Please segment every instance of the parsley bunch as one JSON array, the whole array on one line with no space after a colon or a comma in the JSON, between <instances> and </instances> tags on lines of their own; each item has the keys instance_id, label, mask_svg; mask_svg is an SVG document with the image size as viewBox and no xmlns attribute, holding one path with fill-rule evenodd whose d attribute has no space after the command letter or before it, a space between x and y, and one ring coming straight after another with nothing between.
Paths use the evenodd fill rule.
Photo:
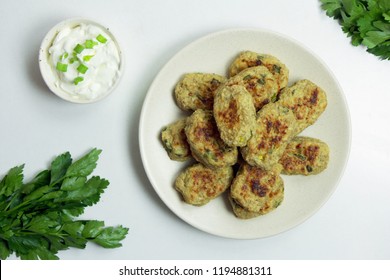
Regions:
<instances>
[{"instance_id":1,"label":"parsley bunch","mask_svg":"<svg viewBox=\"0 0 390 280\"><path fill-rule=\"evenodd\" d=\"M327 15L338 20L342 26L342 30L351 38L351 42L354 46L363 45L367 47L367 51L383 59L390 59L390 0L321 0L323 9L325 10Z\"/></svg>"},{"instance_id":2,"label":"parsley bunch","mask_svg":"<svg viewBox=\"0 0 390 280\"><path fill-rule=\"evenodd\" d=\"M5 259L14 253L22 259L58 259L57 253L70 247L85 248L88 240L106 248L121 247L120 241L124 239L129 230L121 226L113 227L105 227L104 222L95 220L75 220L75 218L83 213L85 207L95 204L99 201L101 195L109 184L108 180L95 176L88 178L96 166L101 150L93 149L77 161L72 162L71 155L67 152L55 158L51 163L50 169L39 172L31 182L23 183L23 165L12 168L0 182L0 259Z\"/></svg>"}]
</instances>

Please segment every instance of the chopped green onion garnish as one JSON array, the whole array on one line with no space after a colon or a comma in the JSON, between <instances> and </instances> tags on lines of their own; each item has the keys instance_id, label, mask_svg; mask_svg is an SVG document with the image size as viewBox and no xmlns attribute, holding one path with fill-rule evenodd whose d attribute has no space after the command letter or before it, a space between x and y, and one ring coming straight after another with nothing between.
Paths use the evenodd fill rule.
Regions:
<instances>
[{"instance_id":1,"label":"chopped green onion garnish","mask_svg":"<svg viewBox=\"0 0 390 280\"><path fill-rule=\"evenodd\" d=\"M86 48L82 45L80 44L79 44L77 44L75 48L74 47L74 51L79 54Z\"/></svg>"},{"instance_id":2,"label":"chopped green onion garnish","mask_svg":"<svg viewBox=\"0 0 390 280\"><path fill-rule=\"evenodd\" d=\"M64 64L60 62L57 62L56 69L59 71L63 72L67 72L67 70L68 64Z\"/></svg>"},{"instance_id":3,"label":"chopped green onion garnish","mask_svg":"<svg viewBox=\"0 0 390 280\"><path fill-rule=\"evenodd\" d=\"M82 77L76 77L74 80L74 84L76 85L84 80L84 78Z\"/></svg>"},{"instance_id":4,"label":"chopped green onion garnish","mask_svg":"<svg viewBox=\"0 0 390 280\"><path fill-rule=\"evenodd\" d=\"M69 59L69 63L72 64L76 61L77 61L77 58L73 57Z\"/></svg>"},{"instance_id":5,"label":"chopped green onion garnish","mask_svg":"<svg viewBox=\"0 0 390 280\"><path fill-rule=\"evenodd\" d=\"M72 56L69 60L69 63L72 64L75 62L79 61L79 57L78 59L77 54L76 52L73 52Z\"/></svg>"},{"instance_id":6,"label":"chopped green onion garnish","mask_svg":"<svg viewBox=\"0 0 390 280\"><path fill-rule=\"evenodd\" d=\"M88 69L88 67L83 64L80 64L77 68L77 69L80 73L85 74Z\"/></svg>"},{"instance_id":7,"label":"chopped green onion garnish","mask_svg":"<svg viewBox=\"0 0 390 280\"><path fill-rule=\"evenodd\" d=\"M100 43L106 43L107 41L107 40L103 35L99 34L96 38Z\"/></svg>"},{"instance_id":8,"label":"chopped green onion garnish","mask_svg":"<svg viewBox=\"0 0 390 280\"><path fill-rule=\"evenodd\" d=\"M83 61L89 62L88 61L95 55L87 55L83 57Z\"/></svg>"},{"instance_id":9,"label":"chopped green onion garnish","mask_svg":"<svg viewBox=\"0 0 390 280\"><path fill-rule=\"evenodd\" d=\"M86 40L84 44L85 46L85 48L90 49L92 49L95 45L99 44L98 43L92 40Z\"/></svg>"},{"instance_id":10,"label":"chopped green onion garnish","mask_svg":"<svg viewBox=\"0 0 390 280\"><path fill-rule=\"evenodd\" d=\"M68 53L66 52L60 56L59 59L62 61L68 57Z\"/></svg>"}]
</instances>

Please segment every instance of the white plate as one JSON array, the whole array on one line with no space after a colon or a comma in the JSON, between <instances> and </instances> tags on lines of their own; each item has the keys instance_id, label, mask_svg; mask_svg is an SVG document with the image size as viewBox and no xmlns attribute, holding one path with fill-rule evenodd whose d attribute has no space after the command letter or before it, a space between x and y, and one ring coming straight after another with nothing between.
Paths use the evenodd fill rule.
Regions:
<instances>
[{"instance_id":1,"label":"white plate","mask_svg":"<svg viewBox=\"0 0 390 280\"><path fill-rule=\"evenodd\" d=\"M280 34L269 31L256 29L233 29L219 32L205 36L188 45L174 56L161 70L151 85L144 102L140 119L139 138L142 161L148 177L155 190L166 205L179 217L196 228L218 236L241 239L252 239L265 237L277 234L297 226L315 213L329 198L336 188L345 168L349 154L351 133L349 111L341 88L331 72L317 56L297 42ZM174 86L185 72L211 72L226 75L228 66L237 54L245 49L261 53L269 53L279 58L290 70L290 84L300 79L306 78L314 82L327 92L328 100L328 107L315 124L304 131L302 135L312 136L323 140L330 146L331 155L328 168L317 176L283 176L285 184L285 199L281 206L269 214L249 220L240 220L234 216L224 195L201 207L192 206L183 202L179 194L173 187L174 181L179 172L188 164L170 160L159 139L161 130L166 125L185 115L176 105L173 96Z\"/></svg>"}]
</instances>

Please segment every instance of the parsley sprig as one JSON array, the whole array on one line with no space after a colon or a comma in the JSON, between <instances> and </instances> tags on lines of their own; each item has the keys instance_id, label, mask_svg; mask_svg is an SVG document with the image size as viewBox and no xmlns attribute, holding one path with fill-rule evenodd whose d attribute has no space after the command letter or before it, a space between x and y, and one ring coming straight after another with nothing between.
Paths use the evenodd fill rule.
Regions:
<instances>
[{"instance_id":1,"label":"parsley sprig","mask_svg":"<svg viewBox=\"0 0 390 280\"><path fill-rule=\"evenodd\" d=\"M362 45L366 47L368 52L373 54L382 59L390 60L390 0L321 0L323 8L328 16L338 20L342 26L342 30L351 38L351 43L355 46Z\"/></svg>"},{"instance_id":2,"label":"parsley sprig","mask_svg":"<svg viewBox=\"0 0 390 280\"><path fill-rule=\"evenodd\" d=\"M58 259L57 253L70 247L84 248L89 241L97 244L105 248L114 248L122 246L120 241L124 239L129 229L121 226L113 227L105 227L104 221L92 220L76 220L75 218L83 213L85 207L93 205L99 201L102 194L109 184L107 180L98 176L90 176L96 166L101 150L93 149L74 163L69 152L57 156L51 163L50 169L39 172L34 179L27 183L23 183L23 172L24 164L10 169L0 182L0 259L5 259L14 253L22 259Z\"/></svg>"}]
</instances>

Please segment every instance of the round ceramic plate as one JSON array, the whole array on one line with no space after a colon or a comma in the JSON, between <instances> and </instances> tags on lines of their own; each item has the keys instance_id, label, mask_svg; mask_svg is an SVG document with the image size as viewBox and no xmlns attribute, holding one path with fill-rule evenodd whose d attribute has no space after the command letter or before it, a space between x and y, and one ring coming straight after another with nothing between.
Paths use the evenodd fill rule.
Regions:
<instances>
[{"instance_id":1,"label":"round ceramic plate","mask_svg":"<svg viewBox=\"0 0 390 280\"><path fill-rule=\"evenodd\" d=\"M349 154L351 133L349 112L343 93L335 77L323 62L309 50L291 38L270 31L255 29L233 29L210 34L191 43L175 55L161 70L151 85L144 102L140 119L139 138L142 161L148 177L156 192L167 206L184 221L201 230L219 236L241 239L252 239L266 237L283 232L298 225L310 217L325 204L336 188L345 168ZM328 107L315 124L305 130L301 135L316 137L324 141L329 145L331 153L328 168L320 174L311 176L282 176L285 184L285 198L281 206L269 214L248 220L240 220L234 216L225 194L201 207L192 206L183 202L180 195L174 188L174 182L177 176L190 162L183 163L170 160L160 141L160 134L163 127L187 115L176 106L173 94L174 87L183 74L190 72L216 73L226 76L228 67L237 54L245 49L260 53L267 53L278 57L290 70L289 85L300 79L309 79L324 89L328 98Z\"/></svg>"}]
</instances>

